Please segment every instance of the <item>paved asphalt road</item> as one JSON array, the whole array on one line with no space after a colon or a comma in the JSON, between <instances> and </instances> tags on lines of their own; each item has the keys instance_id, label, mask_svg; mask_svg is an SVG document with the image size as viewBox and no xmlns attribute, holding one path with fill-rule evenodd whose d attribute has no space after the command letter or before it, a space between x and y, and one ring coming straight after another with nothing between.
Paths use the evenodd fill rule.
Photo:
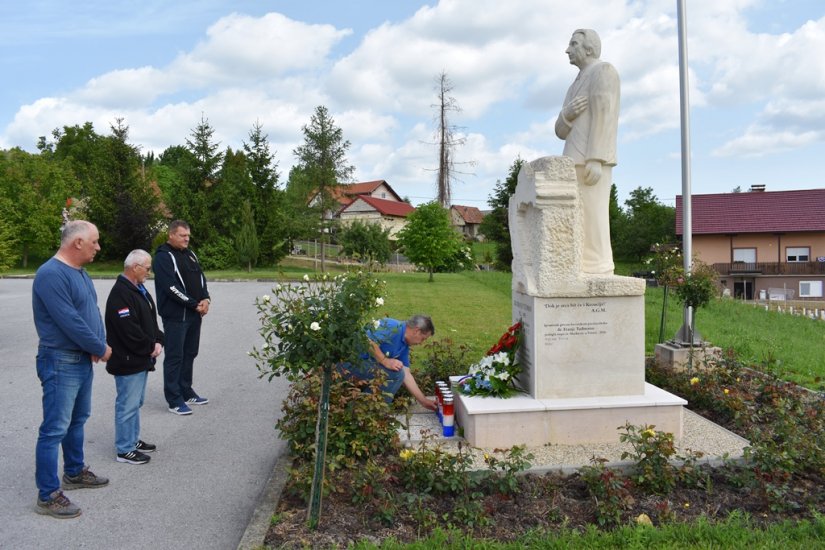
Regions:
<instances>
[{"instance_id":1,"label":"paved asphalt road","mask_svg":"<svg viewBox=\"0 0 825 550\"><path fill-rule=\"evenodd\" d=\"M34 450L41 416L41 391L35 368L37 338L31 314L31 279L0 279L0 550L17 550L55 548L104 550L141 548L168 549L236 549L284 444L274 428L287 387L285 379L261 380L247 351L258 341L255 297L270 292L272 283L210 283L213 304L203 326L200 354L195 363L195 391L211 400L207 406L194 407L194 415L181 417L169 413L162 394L162 370L150 373L146 401L141 412L142 438L159 446L148 465L117 464L114 447L114 380L99 363L95 370L92 416L86 425L86 461L95 473L111 478L108 488L67 491L69 498L84 510L79 518L63 520L35 514ZM102 311L113 280L94 281Z\"/></svg>"}]
</instances>

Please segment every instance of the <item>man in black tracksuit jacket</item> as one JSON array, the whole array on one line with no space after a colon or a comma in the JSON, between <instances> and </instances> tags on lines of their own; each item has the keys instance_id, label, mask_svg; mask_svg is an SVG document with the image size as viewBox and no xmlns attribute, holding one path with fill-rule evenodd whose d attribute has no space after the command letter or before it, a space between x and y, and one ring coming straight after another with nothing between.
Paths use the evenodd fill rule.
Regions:
<instances>
[{"instance_id":1,"label":"man in black tracksuit jacket","mask_svg":"<svg viewBox=\"0 0 825 550\"><path fill-rule=\"evenodd\" d=\"M115 376L117 395L115 403L115 443L118 463L145 464L150 458L143 453L155 450L155 445L140 440L140 421L139 412L144 400L148 371L154 371L156 358L162 351L164 336L158 325L155 304L144 284L151 270L151 254L140 249L130 252L124 263L124 271L117 279L108 297L105 312L106 339L113 352L106 365L106 371Z\"/></svg>"},{"instance_id":2,"label":"man in black tracksuit jacket","mask_svg":"<svg viewBox=\"0 0 825 550\"><path fill-rule=\"evenodd\" d=\"M196 255L188 248L190 237L190 229L187 223L180 219L169 224L168 241L157 249L154 257L155 285L159 313L163 321L165 337L164 378L164 393L170 412L180 415L193 414L189 405L204 405L208 403L208 399L197 394L193 388L193 362L198 353L202 317L207 314L211 303L204 274Z\"/></svg>"}]
</instances>

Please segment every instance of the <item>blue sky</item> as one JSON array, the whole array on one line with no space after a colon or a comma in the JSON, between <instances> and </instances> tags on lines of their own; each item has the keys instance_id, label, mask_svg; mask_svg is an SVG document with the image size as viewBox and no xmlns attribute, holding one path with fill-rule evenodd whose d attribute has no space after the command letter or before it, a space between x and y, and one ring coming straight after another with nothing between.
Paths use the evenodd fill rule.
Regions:
<instances>
[{"instance_id":1,"label":"blue sky","mask_svg":"<svg viewBox=\"0 0 825 550\"><path fill-rule=\"evenodd\" d=\"M436 150L433 145L435 78L444 69L454 84L453 95L463 110L452 118L466 142L455 154L462 174L453 186L453 202L483 208L497 180L504 179L513 160L560 154L563 146L551 130L566 90L576 73L563 52L573 29L597 29L603 41L602 59L615 64L623 81L617 168L613 170L621 201L637 186L649 187L668 205L681 190L676 0L469 0L415 1L141 0L32 0L0 4L0 67L5 77L0 92L0 149L18 146L33 152L37 138L58 127L91 121L101 134L119 117L130 127L130 142L158 153L170 145L183 144L202 116L209 120L222 147L240 148L256 119L267 133L285 180L304 126L317 105L326 105L352 145L349 156L357 181L384 179L416 205L435 197ZM825 5L819 0L687 0L691 92L692 185L694 193L716 193L763 183L770 190L817 188L825 183L815 160L825 157Z\"/></svg>"}]
</instances>

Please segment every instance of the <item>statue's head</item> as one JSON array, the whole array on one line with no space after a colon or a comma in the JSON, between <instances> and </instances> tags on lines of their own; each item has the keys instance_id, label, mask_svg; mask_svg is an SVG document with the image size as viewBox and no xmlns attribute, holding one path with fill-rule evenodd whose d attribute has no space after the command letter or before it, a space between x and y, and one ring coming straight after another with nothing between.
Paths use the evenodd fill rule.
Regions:
<instances>
[{"instance_id":1,"label":"statue's head","mask_svg":"<svg viewBox=\"0 0 825 550\"><path fill-rule=\"evenodd\" d=\"M568 48L568 53L573 46L573 42L577 42L579 46L583 49L586 56L595 59L599 59L601 52L601 42L598 33L591 29L578 29L573 32L571 40L571 44Z\"/></svg>"}]
</instances>

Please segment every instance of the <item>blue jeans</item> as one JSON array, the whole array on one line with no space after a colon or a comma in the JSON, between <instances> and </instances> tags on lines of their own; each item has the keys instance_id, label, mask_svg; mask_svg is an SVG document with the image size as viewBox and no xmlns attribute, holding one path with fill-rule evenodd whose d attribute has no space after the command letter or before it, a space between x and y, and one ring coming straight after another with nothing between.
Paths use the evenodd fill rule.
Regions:
<instances>
[{"instance_id":1,"label":"blue jeans","mask_svg":"<svg viewBox=\"0 0 825 550\"><path fill-rule=\"evenodd\" d=\"M37 372L42 388L43 421L40 427L36 448L36 482L41 500L47 500L53 492L61 488L58 476L58 448L62 445L65 474L72 476L80 474L84 466L84 426L91 413L91 404L93 373L91 359L88 354L78 351L58 350L39 346L36 360Z\"/></svg>"},{"instance_id":2,"label":"blue jeans","mask_svg":"<svg viewBox=\"0 0 825 550\"><path fill-rule=\"evenodd\" d=\"M367 381L371 380L376 377L377 372L382 371L386 378L380 388L386 403L392 403L395 395L400 389L404 379L406 366L399 371L392 371L376 363L370 362L366 362L358 366L347 363L339 364L339 370L345 376L351 375L359 379Z\"/></svg>"},{"instance_id":3,"label":"blue jeans","mask_svg":"<svg viewBox=\"0 0 825 550\"><path fill-rule=\"evenodd\" d=\"M194 359L198 354L202 319L196 312L187 321L178 321L163 319L164 337L164 396L170 407L177 407L194 397L198 397L192 388Z\"/></svg>"},{"instance_id":4,"label":"blue jeans","mask_svg":"<svg viewBox=\"0 0 825 550\"><path fill-rule=\"evenodd\" d=\"M116 452L121 455L135 450L140 434L140 408L144 401L148 370L130 375L118 375L114 377L116 386L117 394L115 402L115 438Z\"/></svg>"}]
</instances>

